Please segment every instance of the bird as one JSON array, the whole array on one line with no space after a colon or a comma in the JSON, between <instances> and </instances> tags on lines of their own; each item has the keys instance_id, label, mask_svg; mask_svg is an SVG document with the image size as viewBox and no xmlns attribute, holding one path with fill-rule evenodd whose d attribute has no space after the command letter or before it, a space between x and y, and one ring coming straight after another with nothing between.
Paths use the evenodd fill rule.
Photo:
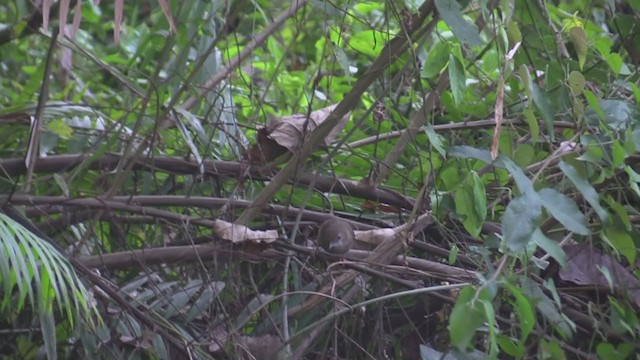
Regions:
<instances>
[{"instance_id":1,"label":"bird","mask_svg":"<svg viewBox=\"0 0 640 360\"><path fill-rule=\"evenodd\" d=\"M328 219L320 227L317 240L318 244L329 253L338 254L343 254L349 251L353 244L355 235L352 225L345 221L340 219Z\"/></svg>"}]
</instances>

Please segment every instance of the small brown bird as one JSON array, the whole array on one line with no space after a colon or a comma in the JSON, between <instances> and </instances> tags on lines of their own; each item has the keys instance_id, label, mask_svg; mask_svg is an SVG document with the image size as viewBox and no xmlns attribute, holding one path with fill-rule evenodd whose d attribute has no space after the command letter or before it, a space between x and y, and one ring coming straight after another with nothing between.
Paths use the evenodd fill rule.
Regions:
<instances>
[{"instance_id":1,"label":"small brown bird","mask_svg":"<svg viewBox=\"0 0 640 360\"><path fill-rule=\"evenodd\" d=\"M334 254L343 254L349 251L353 244L354 240L354 229L348 222L338 219L331 219L324 222L320 227L317 241L320 246L327 251Z\"/></svg>"}]
</instances>

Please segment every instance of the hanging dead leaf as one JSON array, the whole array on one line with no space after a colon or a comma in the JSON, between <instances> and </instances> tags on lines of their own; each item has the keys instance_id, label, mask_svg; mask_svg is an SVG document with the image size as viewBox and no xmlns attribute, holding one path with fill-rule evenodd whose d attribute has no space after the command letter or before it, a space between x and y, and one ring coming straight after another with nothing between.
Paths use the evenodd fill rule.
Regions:
<instances>
[{"instance_id":1,"label":"hanging dead leaf","mask_svg":"<svg viewBox=\"0 0 640 360\"><path fill-rule=\"evenodd\" d=\"M307 140L312 131L325 121L338 104L336 104L311 112L307 121L306 115L299 114L271 119L267 126L269 137L274 140L280 145L286 148L293 153L297 152L303 142ZM324 145L327 146L331 144L345 127L350 116L348 112L338 123L327 136L324 140Z\"/></svg>"},{"instance_id":2,"label":"hanging dead leaf","mask_svg":"<svg viewBox=\"0 0 640 360\"><path fill-rule=\"evenodd\" d=\"M307 120L307 115L298 114L287 116L280 118L271 118L268 122L267 126L258 130L256 138L256 143L244 154L243 158L250 161L253 164L264 164L272 161L283 155L288 151L295 154L301 146L308 138L312 131L325 121L338 104L335 104L330 106L311 112ZM324 140L324 146L330 145L337 137L344 128L351 114L347 113L338 123L327 136Z\"/></svg>"},{"instance_id":3,"label":"hanging dead leaf","mask_svg":"<svg viewBox=\"0 0 640 360\"><path fill-rule=\"evenodd\" d=\"M253 164L261 165L270 162L287 153L288 149L280 145L274 140L269 137L267 128L262 128L258 130L256 137L256 143L244 154L243 158Z\"/></svg>"}]
</instances>

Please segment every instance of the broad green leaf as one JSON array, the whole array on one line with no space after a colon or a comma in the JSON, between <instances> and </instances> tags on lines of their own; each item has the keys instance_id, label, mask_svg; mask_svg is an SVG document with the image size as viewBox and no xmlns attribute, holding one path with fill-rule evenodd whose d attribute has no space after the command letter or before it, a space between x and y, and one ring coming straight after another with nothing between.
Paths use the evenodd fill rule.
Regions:
<instances>
[{"instance_id":1,"label":"broad green leaf","mask_svg":"<svg viewBox=\"0 0 640 360\"><path fill-rule=\"evenodd\" d=\"M464 158L472 158L483 161L489 164L493 164L496 166L504 168L512 175L519 189L524 193L528 194L534 198L538 196L533 189L533 183L526 175L522 169L512 160L505 156L501 155L494 161L492 160L490 152L486 150L482 150L467 146L453 146L448 149L448 154L455 157Z\"/></svg>"},{"instance_id":2,"label":"broad green leaf","mask_svg":"<svg viewBox=\"0 0 640 360\"><path fill-rule=\"evenodd\" d=\"M597 193L593 187L588 181L581 177L575 168L566 162L561 161L559 165L560 168L563 172L572 182L587 201L594 209L602 221L606 221L608 215L605 209L600 205L599 198Z\"/></svg>"},{"instance_id":3,"label":"broad green leaf","mask_svg":"<svg viewBox=\"0 0 640 360\"><path fill-rule=\"evenodd\" d=\"M502 218L502 227L504 240L508 248L512 251L517 252L521 251L529 244L532 239L532 235L538 226L542 212L539 198L525 195L512 200L507 207Z\"/></svg>"},{"instance_id":4,"label":"broad green leaf","mask_svg":"<svg viewBox=\"0 0 640 360\"><path fill-rule=\"evenodd\" d=\"M431 144L436 150L444 158L446 158L446 150L445 150L443 137L436 132L431 124L427 123L427 125L423 128Z\"/></svg>"},{"instance_id":5,"label":"broad green leaf","mask_svg":"<svg viewBox=\"0 0 640 360\"><path fill-rule=\"evenodd\" d=\"M497 338L498 343L503 351L508 355L514 358L522 358L525 350L522 342L518 341L500 333Z\"/></svg>"},{"instance_id":6,"label":"broad green leaf","mask_svg":"<svg viewBox=\"0 0 640 360\"><path fill-rule=\"evenodd\" d=\"M630 264L634 264L637 256L637 250L634 242L629 235L624 229L614 228L607 228L602 235L612 247L614 249L619 253L626 257Z\"/></svg>"},{"instance_id":7,"label":"broad green leaf","mask_svg":"<svg viewBox=\"0 0 640 360\"><path fill-rule=\"evenodd\" d=\"M608 195L604 197L604 201L613 209L616 215L617 220L618 220L625 226L625 230L630 231L632 228L631 220L627 211L623 206L623 205L618 202Z\"/></svg>"},{"instance_id":8,"label":"broad green leaf","mask_svg":"<svg viewBox=\"0 0 640 360\"><path fill-rule=\"evenodd\" d=\"M563 267L567 264L567 258L566 254L560 245L555 241L545 236L543 232L538 228L533 232L533 241L553 258Z\"/></svg>"},{"instance_id":9,"label":"broad green leaf","mask_svg":"<svg viewBox=\"0 0 640 360\"><path fill-rule=\"evenodd\" d=\"M593 110L603 121L606 117L604 111L600 108L599 101L595 94L589 90L585 90L584 94L590 109Z\"/></svg>"},{"instance_id":10,"label":"broad green leaf","mask_svg":"<svg viewBox=\"0 0 640 360\"><path fill-rule=\"evenodd\" d=\"M583 74L577 71L573 71L569 74L568 79L568 83L571 90L574 95L579 95L583 93L586 83L586 82L585 78Z\"/></svg>"},{"instance_id":11,"label":"broad green leaf","mask_svg":"<svg viewBox=\"0 0 640 360\"><path fill-rule=\"evenodd\" d=\"M519 321L521 334L520 340L522 343L526 343L527 338L535 326L536 320L533 305L520 289L506 282L504 285L513 295L515 300L513 303L514 305L514 309Z\"/></svg>"},{"instance_id":12,"label":"broad green leaf","mask_svg":"<svg viewBox=\"0 0 640 360\"><path fill-rule=\"evenodd\" d=\"M448 68L451 88L456 105L460 105L464 98L464 92L466 88L466 78L464 68L458 59L451 53L449 56L449 64Z\"/></svg>"},{"instance_id":13,"label":"broad green leaf","mask_svg":"<svg viewBox=\"0 0 640 360\"><path fill-rule=\"evenodd\" d=\"M551 188L546 188L539 191L542 204L550 214L569 230L577 234L583 235L587 235L590 233L585 219L574 201L563 194Z\"/></svg>"},{"instance_id":14,"label":"broad green leaf","mask_svg":"<svg viewBox=\"0 0 640 360\"><path fill-rule=\"evenodd\" d=\"M614 140L611 145L611 149L612 163L613 167L618 168L624 165L624 161L627 156L627 152L618 140Z\"/></svg>"},{"instance_id":15,"label":"broad green leaf","mask_svg":"<svg viewBox=\"0 0 640 360\"><path fill-rule=\"evenodd\" d=\"M632 344L628 343L620 343L616 348L612 343L605 342L597 345L596 352L600 359L629 359L633 355L635 350Z\"/></svg>"},{"instance_id":16,"label":"broad green leaf","mask_svg":"<svg viewBox=\"0 0 640 360\"><path fill-rule=\"evenodd\" d=\"M436 0L435 3L438 13L448 26L458 40L466 46L475 46L482 45L483 42L479 35L480 33L479 29L472 23L463 18L462 13L462 9L456 0Z\"/></svg>"},{"instance_id":17,"label":"broad green leaf","mask_svg":"<svg viewBox=\"0 0 640 360\"><path fill-rule=\"evenodd\" d=\"M472 171L455 193L456 212L464 217L463 224L465 228L472 236L477 237L480 233L483 224L486 218L487 209L486 196L484 185L476 172Z\"/></svg>"},{"instance_id":18,"label":"broad green leaf","mask_svg":"<svg viewBox=\"0 0 640 360\"><path fill-rule=\"evenodd\" d=\"M352 36L349 40L349 46L357 51L369 56L378 56L381 50L387 42L389 37L388 34L381 32L373 30L366 30L357 33Z\"/></svg>"},{"instance_id":19,"label":"broad green leaf","mask_svg":"<svg viewBox=\"0 0 640 360\"><path fill-rule=\"evenodd\" d=\"M522 41L522 37L518 23L514 21L512 21L508 23L507 27L507 31L509 42L512 45Z\"/></svg>"},{"instance_id":20,"label":"broad green leaf","mask_svg":"<svg viewBox=\"0 0 640 360\"><path fill-rule=\"evenodd\" d=\"M484 162L489 164L493 163L493 161L489 152L489 151L479 149L468 146L453 146L448 149L448 154L455 157L464 158L473 158Z\"/></svg>"},{"instance_id":21,"label":"broad green leaf","mask_svg":"<svg viewBox=\"0 0 640 360\"><path fill-rule=\"evenodd\" d=\"M477 329L484 323L485 319L484 309L476 297L477 290L472 286L467 286L460 291L459 295L449 318L449 331L451 344L462 350L466 349L470 343ZM490 298L489 291L483 288L479 298Z\"/></svg>"},{"instance_id":22,"label":"broad green leaf","mask_svg":"<svg viewBox=\"0 0 640 360\"><path fill-rule=\"evenodd\" d=\"M573 26L569 31L569 37L575 48L579 63L580 69L582 70L586 61L586 58L589 46L586 34L583 28L579 26Z\"/></svg>"},{"instance_id":23,"label":"broad green leaf","mask_svg":"<svg viewBox=\"0 0 640 360\"><path fill-rule=\"evenodd\" d=\"M611 53L610 55L606 57L607 62L613 71L614 74L616 75L620 74L623 66L623 61L621 57L618 53Z\"/></svg>"},{"instance_id":24,"label":"broad green leaf","mask_svg":"<svg viewBox=\"0 0 640 360\"><path fill-rule=\"evenodd\" d=\"M451 49L449 43L445 41L441 41L434 44L436 45L427 50L428 52L427 58L425 59L423 68L421 72L421 78L431 78L440 73L445 67L449 61L449 57L451 53Z\"/></svg>"}]
</instances>

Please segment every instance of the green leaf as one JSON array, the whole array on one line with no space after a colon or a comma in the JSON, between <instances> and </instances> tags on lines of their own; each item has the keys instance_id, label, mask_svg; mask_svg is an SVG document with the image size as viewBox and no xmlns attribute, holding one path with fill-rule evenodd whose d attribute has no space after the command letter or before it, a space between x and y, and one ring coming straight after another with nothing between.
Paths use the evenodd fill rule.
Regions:
<instances>
[{"instance_id":1,"label":"green leaf","mask_svg":"<svg viewBox=\"0 0 640 360\"><path fill-rule=\"evenodd\" d=\"M628 213L622 204L614 200L611 196L608 195L604 197L604 201L612 208L617 216L615 217L625 226L625 230L630 231L632 227L631 221Z\"/></svg>"},{"instance_id":2,"label":"green leaf","mask_svg":"<svg viewBox=\"0 0 640 360\"><path fill-rule=\"evenodd\" d=\"M458 59L451 53L449 56L449 66L448 66L450 81L451 89L453 94L454 100L456 105L460 105L464 98L464 91L466 88L466 78L464 68Z\"/></svg>"},{"instance_id":3,"label":"green leaf","mask_svg":"<svg viewBox=\"0 0 640 360\"><path fill-rule=\"evenodd\" d=\"M567 177L571 180L578 190L584 197L587 201L594 209L602 221L606 221L608 215L606 211L600 204L597 192L589 182L580 176L576 169L568 163L561 161L559 165L560 168Z\"/></svg>"},{"instance_id":4,"label":"green leaf","mask_svg":"<svg viewBox=\"0 0 640 360\"><path fill-rule=\"evenodd\" d=\"M458 246L454 244L453 244L450 249L448 259L448 263L451 265L455 264L456 261L458 256L459 250Z\"/></svg>"},{"instance_id":5,"label":"green leaf","mask_svg":"<svg viewBox=\"0 0 640 360\"><path fill-rule=\"evenodd\" d=\"M542 212L539 198L534 196L526 195L513 199L507 207L502 218L503 237L507 246L511 251L518 252L523 250L529 243L532 239L532 235L537 228Z\"/></svg>"},{"instance_id":6,"label":"green leaf","mask_svg":"<svg viewBox=\"0 0 640 360\"><path fill-rule=\"evenodd\" d=\"M485 220L487 212L486 194L483 182L476 172L472 171L455 193L456 212L464 217L463 225L470 234L475 237L479 235Z\"/></svg>"},{"instance_id":7,"label":"green leaf","mask_svg":"<svg viewBox=\"0 0 640 360\"><path fill-rule=\"evenodd\" d=\"M586 90L584 93L588 104L591 110L593 110L600 118L604 120L606 116L604 112L601 108L599 104L599 101L595 94L589 90Z\"/></svg>"},{"instance_id":8,"label":"green leaf","mask_svg":"<svg viewBox=\"0 0 640 360\"><path fill-rule=\"evenodd\" d=\"M635 264L635 262L637 255L637 251L634 242L629 235L625 230L615 227L613 228L607 228L602 235L612 247L614 249L619 253L626 257L628 262L631 264Z\"/></svg>"},{"instance_id":9,"label":"green leaf","mask_svg":"<svg viewBox=\"0 0 640 360\"><path fill-rule=\"evenodd\" d=\"M623 63L623 61L621 57L618 53L613 53L606 57L606 60L609 65L613 71L614 75L619 75L622 69Z\"/></svg>"},{"instance_id":10,"label":"green leaf","mask_svg":"<svg viewBox=\"0 0 640 360\"><path fill-rule=\"evenodd\" d=\"M530 90L532 95L532 99L537 109L542 116L548 131L548 133L552 140L555 138L554 127L553 128L554 115L552 102L548 94L539 88L532 80L529 84Z\"/></svg>"},{"instance_id":11,"label":"green leaf","mask_svg":"<svg viewBox=\"0 0 640 360\"><path fill-rule=\"evenodd\" d=\"M555 241L545 236L543 232L538 228L534 232L532 237L534 242L541 248L546 252L553 258L563 267L567 264L567 258L566 254L560 245Z\"/></svg>"},{"instance_id":12,"label":"green leaf","mask_svg":"<svg viewBox=\"0 0 640 360\"><path fill-rule=\"evenodd\" d=\"M530 130L531 136L531 138L533 142L537 142L539 138L539 125L538 121L535 116L533 111L531 109L527 108L528 109L524 109L523 113L524 115Z\"/></svg>"},{"instance_id":13,"label":"green leaf","mask_svg":"<svg viewBox=\"0 0 640 360\"><path fill-rule=\"evenodd\" d=\"M586 34L583 28L579 26L573 26L569 31L569 36L573 44L577 54L580 68L582 70L586 61L586 58L589 46Z\"/></svg>"},{"instance_id":14,"label":"green leaf","mask_svg":"<svg viewBox=\"0 0 640 360\"><path fill-rule=\"evenodd\" d=\"M547 93L542 91L532 79L526 66L522 65L518 72L524 85L525 93L532 101L538 111L542 116L549 131L549 135L552 139L554 138L553 123L553 119L554 113L552 109L552 102Z\"/></svg>"},{"instance_id":15,"label":"green leaf","mask_svg":"<svg viewBox=\"0 0 640 360\"><path fill-rule=\"evenodd\" d=\"M536 304L536 308L551 325L565 338L569 338L574 331L574 324L569 321L559 310L556 304L541 290L539 285L528 278L523 278L521 289L527 298L534 304Z\"/></svg>"},{"instance_id":16,"label":"green leaf","mask_svg":"<svg viewBox=\"0 0 640 360\"><path fill-rule=\"evenodd\" d=\"M542 204L551 214L556 219L569 230L577 234L584 235L588 235L590 232L587 226L586 220L573 200L554 189L546 188L539 191Z\"/></svg>"},{"instance_id":17,"label":"green leaf","mask_svg":"<svg viewBox=\"0 0 640 360\"><path fill-rule=\"evenodd\" d=\"M553 341L549 342L543 339L539 342L538 352L539 358L542 359L565 360L566 356L564 352L560 346L558 341Z\"/></svg>"},{"instance_id":18,"label":"green leaf","mask_svg":"<svg viewBox=\"0 0 640 360\"><path fill-rule=\"evenodd\" d=\"M346 54L344 50L338 46L334 44L332 47L336 59L340 65L344 73L348 83L350 83L351 76L350 65L349 61Z\"/></svg>"},{"instance_id":19,"label":"green leaf","mask_svg":"<svg viewBox=\"0 0 640 360\"><path fill-rule=\"evenodd\" d=\"M462 350L466 349L470 343L475 333L476 329L480 327L485 321L485 313L483 307L476 297L476 289L472 286L467 286L460 291L460 293L449 318L449 331L451 344ZM480 298L491 298L487 289L481 290Z\"/></svg>"},{"instance_id":20,"label":"green leaf","mask_svg":"<svg viewBox=\"0 0 640 360\"><path fill-rule=\"evenodd\" d=\"M574 95L579 95L583 93L586 83L586 81L584 76L581 72L575 71L573 71L569 74L568 79L568 83L571 90Z\"/></svg>"},{"instance_id":21,"label":"green leaf","mask_svg":"<svg viewBox=\"0 0 640 360\"><path fill-rule=\"evenodd\" d=\"M424 127L424 130L431 144L442 156L442 157L446 157L446 151L444 145L443 137L436 132L431 124L427 123Z\"/></svg>"},{"instance_id":22,"label":"green leaf","mask_svg":"<svg viewBox=\"0 0 640 360\"><path fill-rule=\"evenodd\" d=\"M491 155L488 150L483 150L467 146L453 146L448 149L448 154L455 157L464 158L474 158L499 167L506 168L513 177L519 189L524 193L526 193L533 197L538 197L537 193L533 190L533 183L526 175L522 169L512 160L505 156L501 155L494 161L492 160Z\"/></svg>"},{"instance_id":23,"label":"green leaf","mask_svg":"<svg viewBox=\"0 0 640 360\"><path fill-rule=\"evenodd\" d=\"M513 295L515 300L514 303L514 309L519 321L521 334L520 341L525 344L527 338L535 326L536 320L533 305L520 289L508 283L503 284Z\"/></svg>"},{"instance_id":24,"label":"green leaf","mask_svg":"<svg viewBox=\"0 0 640 360\"><path fill-rule=\"evenodd\" d=\"M500 333L497 338L498 343L503 351L508 355L514 358L521 358L524 354L524 347L521 342L517 342L513 339L506 336Z\"/></svg>"},{"instance_id":25,"label":"green leaf","mask_svg":"<svg viewBox=\"0 0 640 360\"><path fill-rule=\"evenodd\" d=\"M624 165L624 160L625 160L627 156L627 152L618 140L614 140L611 145L612 157L612 163L613 167L618 168Z\"/></svg>"},{"instance_id":26,"label":"green leaf","mask_svg":"<svg viewBox=\"0 0 640 360\"><path fill-rule=\"evenodd\" d=\"M637 105L640 105L640 88L634 83L630 81L629 80L628 84L632 90L634 95L635 101Z\"/></svg>"},{"instance_id":27,"label":"green leaf","mask_svg":"<svg viewBox=\"0 0 640 360\"><path fill-rule=\"evenodd\" d=\"M610 343L601 343L597 345L596 352L600 359L629 359L634 352L635 351L633 345L629 343L623 343L619 344L617 348L612 344Z\"/></svg>"},{"instance_id":28,"label":"green leaf","mask_svg":"<svg viewBox=\"0 0 640 360\"><path fill-rule=\"evenodd\" d=\"M517 43L522 41L522 37L520 29L518 23L514 21L512 21L508 23L507 27L507 31L509 42L512 46L516 44Z\"/></svg>"},{"instance_id":29,"label":"green leaf","mask_svg":"<svg viewBox=\"0 0 640 360\"><path fill-rule=\"evenodd\" d=\"M73 134L73 129L62 119L52 119L47 125L47 129L61 138L66 140L71 138Z\"/></svg>"},{"instance_id":30,"label":"green leaf","mask_svg":"<svg viewBox=\"0 0 640 360\"><path fill-rule=\"evenodd\" d=\"M385 33L373 30L367 30L358 32L351 37L349 41L349 46L350 46L357 51L369 56L378 56L380 51L388 40L389 36Z\"/></svg>"},{"instance_id":31,"label":"green leaf","mask_svg":"<svg viewBox=\"0 0 640 360\"><path fill-rule=\"evenodd\" d=\"M438 13L458 40L467 46L475 46L482 45L483 42L479 35L480 33L479 29L472 23L463 18L461 6L454 0L436 0L435 3Z\"/></svg>"},{"instance_id":32,"label":"green leaf","mask_svg":"<svg viewBox=\"0 0 640 360\"><path fill-rule=\"evenodd\" d=\"M428 49L428 53L427 57L424 62L424 66L421 72L421 78L431 78L440 73L445 67L449 61L449 57L451 53L451 49L449 43L445 41L441 41L437 43L432 48Z\"/></svg>"}]
</instances>

